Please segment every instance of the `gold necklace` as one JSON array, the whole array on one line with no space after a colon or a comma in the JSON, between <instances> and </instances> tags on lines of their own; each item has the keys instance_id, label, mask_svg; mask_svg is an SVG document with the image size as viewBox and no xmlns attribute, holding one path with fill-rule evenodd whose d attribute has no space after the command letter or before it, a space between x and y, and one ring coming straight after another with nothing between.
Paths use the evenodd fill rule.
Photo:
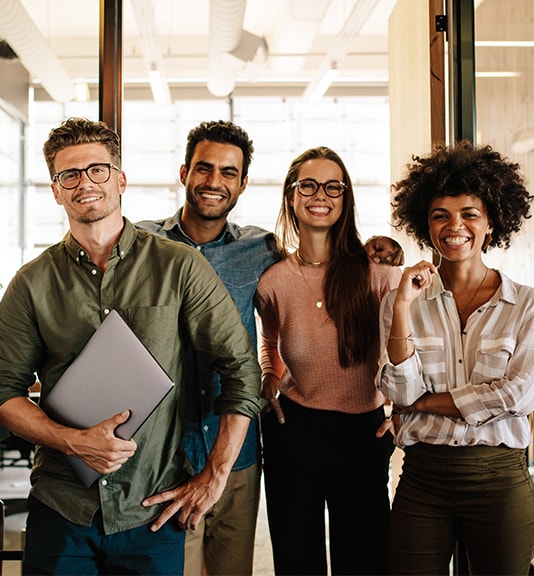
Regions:
<instances>
[{"instance_id":1,"label":"gold necklace","mask_svg":"<svg viewBox=\"0 0 534 576\"><path fill-rule=\"evenodd\" d=\"M307 265L316 267L329 262L329 260L325 261L311 262L306 260L301 256L300 251L298 248L295 253L296 258L298 262L300 265L305 264Z\"/></svg>"},{"instance_id":2,"label":"gold necklace","mask_svg":"<svg viewBox=\"0 0 534 576\"><path fill-rule=\"evenodd\" d=\"M324 305L322 297L318 298L315 293L312 289L302 270L302 266L299 262L298 266L299 270L304 281L310 292L314 297L316 299L315 306L319 309L321 309Z\"/></svg>"},{"instance_id":3,"label":"gold necklace","mask_svg":"<svg viewBox=\"0 0 534 576\"><path fill-rule=\"evenodd\" d=\"M477 295L485 281L488 273L488 268L486 267L484 276L480 284L467 304L465 305L463 310L460 310L457 305L457 308L459 315L463 315L469 308L472 303L475 299Z\"/></svg>"}]
</instances>

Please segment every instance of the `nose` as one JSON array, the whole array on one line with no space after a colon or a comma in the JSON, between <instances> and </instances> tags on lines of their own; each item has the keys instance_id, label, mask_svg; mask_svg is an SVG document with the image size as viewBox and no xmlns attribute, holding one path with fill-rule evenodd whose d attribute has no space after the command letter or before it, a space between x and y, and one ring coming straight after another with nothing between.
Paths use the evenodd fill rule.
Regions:
<instances>
[{"instance_id":1,"label":"nose","mask_svg":"<svg viewBox=\"0 0 534 576\"><path fill-rule=\"evenodd\" d=\"M456 214L458 215L452 215L452 216L449 223L450 228L455 229L460 229L464 227L464 223L461 214Z\"/></svg>"},{"instance_id":2,"label":"nose","mask_svg":"<svg viewBox=\"0 0 534 576\"><path fill-rule=\"evenodd\" d=\"M212 170L207 174L206 179L206 183L209 187L217 189L221 187L222 174L217 170Z\"/></svg>"},{"instance_id":3,"label":"nose","mask_svg":"<svg viewBox=\"0 0 534 576\"><path fill-rule=\"evenodd\" d=\"M80 172L80 180L77 187L88 185L94 185L93 181L89 178L88 174L88 170L87 168L85 169L81 169Z\"/></svg>"},{"instance_id":4,"label":"nose","mask_svg":"<svg viewBox=\"0 0 534 576\"><path fill-rule=\"evenodd\" d=\"M315 199L320 198L324 200L325 200L329 197L326 193L326 183L318 183L318 187L316 192L314 195Z\"/></svg>"}]
</instances>

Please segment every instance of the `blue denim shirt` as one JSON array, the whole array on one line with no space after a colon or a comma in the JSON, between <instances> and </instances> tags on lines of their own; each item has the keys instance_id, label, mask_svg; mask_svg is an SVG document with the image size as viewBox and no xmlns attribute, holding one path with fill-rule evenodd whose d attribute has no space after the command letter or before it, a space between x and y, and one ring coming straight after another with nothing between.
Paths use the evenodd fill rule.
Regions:
<instances>
[{"instance_id":1,"label":"blue denim shirt","mask_svg":"<svg viewBox=\"0 0 534 576\"><path fill-rule=\"evenodd\" d=\"M197 248L205 256L224 283L236 303L254 346L257 347L257 337L253 298L259 278L266 269L280 259L273 234L258 227L252 226L241 227L233 223L228 222L219 238L206 244L198 245L186 235L181 226L182 208L175 215L164 220L137 222L138 227L164 236L175 241L180 241ZM187 378L186 385L187 398L183 440L183 447L191 461L195 473L199 473L205 466L207 457L212 448L218 433L219 417L213 411L214 400L221 392L219 378L217 374L191 357L189 370L197 377ZM234 470L244 469L255 462L259 453L259 437L258 422L256 418L250 426L240 454L234 466Z\"/></svg>"}]
</instances>

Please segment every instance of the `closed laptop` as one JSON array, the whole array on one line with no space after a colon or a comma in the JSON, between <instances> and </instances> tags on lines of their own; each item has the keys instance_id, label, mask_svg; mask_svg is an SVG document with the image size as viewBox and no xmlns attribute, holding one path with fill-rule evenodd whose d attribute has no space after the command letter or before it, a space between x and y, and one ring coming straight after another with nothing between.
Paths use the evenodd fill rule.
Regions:
<instances>
[{"instance_id":1,"label":"closed laptop","mask_svg":"<svg viewBox=\"0 0 534 576\"><path fill-rule=\"evenodd\" d=\"M85 429L126 410L130 410L130 418L114 431L118 437L129 440L173 387L174 383L117 312L112 310L40 405L50 418L60 423L74 428ZM69 462L78 474L84 486L91 486L100 474L76 457L67 456Z\"/></svg>"}]
</instances>

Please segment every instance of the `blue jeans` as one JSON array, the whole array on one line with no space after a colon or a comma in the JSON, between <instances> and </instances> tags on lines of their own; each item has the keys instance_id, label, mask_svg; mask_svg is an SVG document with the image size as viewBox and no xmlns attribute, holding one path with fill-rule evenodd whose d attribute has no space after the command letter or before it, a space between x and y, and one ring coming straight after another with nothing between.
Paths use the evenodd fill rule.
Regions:
<instances>
[{"instance_id":1,"label":"blue jeans","mask_svg":"<svg viewBox=\"0 0 534 576\"><path fill-rule=\"evenodd\" d=\"M110 574L183 575L185 532L179 529L177 522L170 520L158 532L151 532L148 525L105 536L102 526L101 515L98 511L90 527L80 526L68 521L59 514L36 499L30 496L28 503L28 515L23 566L23 574L85 575Z\"/></svg>"},{"instance_id":2,"label":"blue jeans","mask_svg":"<svg viewBox=\"0 0 534 576\"><path fill-rule=\"evenodd\" d=\"M327 575L327 566L325 505L328 511L331 574L336 575L385 575L387 562L387 536L389 511L388 478L390 456L393 450L393 439L390 433L379 439L374 436L384 418L384 409L380 408L366 414L348 414L339 412L306 408L280 395L281 405L285 415L286 424L278 424L273 411L266 414L262 421L262 429L264 452L264 476L268 517L273 553L275 573L279 575Z\"/></svg>"}]
</instances>

